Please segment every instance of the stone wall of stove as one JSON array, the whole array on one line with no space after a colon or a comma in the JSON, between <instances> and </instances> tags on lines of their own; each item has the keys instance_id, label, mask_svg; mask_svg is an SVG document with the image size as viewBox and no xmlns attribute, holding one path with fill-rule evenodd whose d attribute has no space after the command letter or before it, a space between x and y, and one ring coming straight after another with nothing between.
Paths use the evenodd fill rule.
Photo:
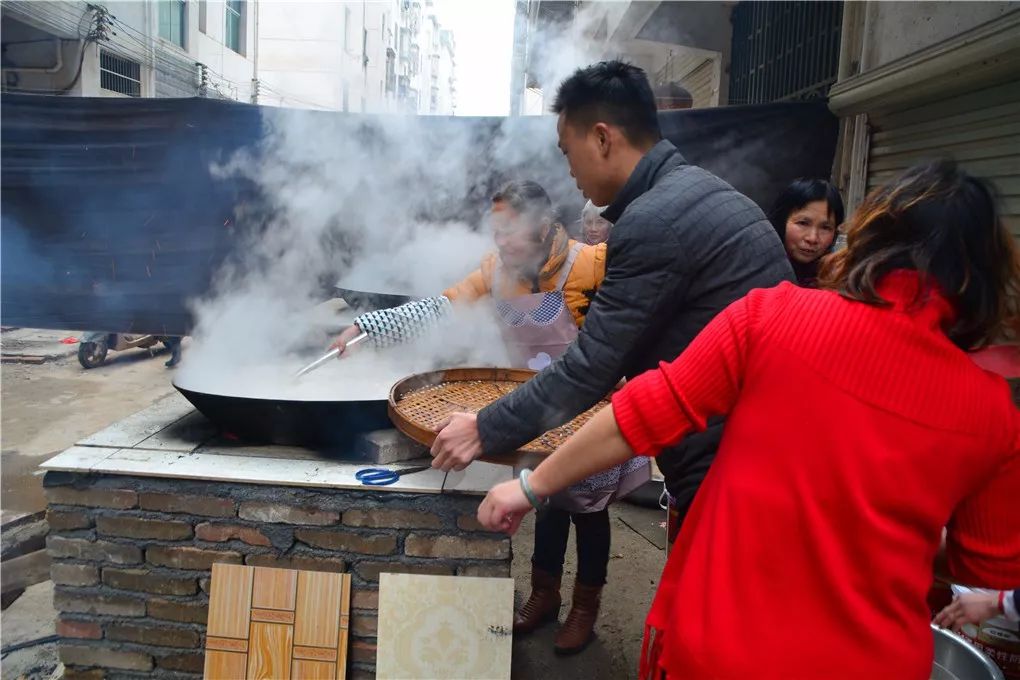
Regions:
<instances>
[{"instance_id":1,"label":"stone wall of stove","mask_svg":"<svg viewBox=\"0 0 1020 680\"><path fill-rule=\"evenodd\" d=\"M509 577L511 546L507 537L482 531L474 519L479 497L444 494L413 494L388 491L321 489L54 472L45 475L50 531L47 547L52 560L61 659L67 668L66 678L199 678L202 672L211 564L218 562L351 573L353 585L348 678L374 677L379 573L388 572Z\"/></svg>"}]
</instances>

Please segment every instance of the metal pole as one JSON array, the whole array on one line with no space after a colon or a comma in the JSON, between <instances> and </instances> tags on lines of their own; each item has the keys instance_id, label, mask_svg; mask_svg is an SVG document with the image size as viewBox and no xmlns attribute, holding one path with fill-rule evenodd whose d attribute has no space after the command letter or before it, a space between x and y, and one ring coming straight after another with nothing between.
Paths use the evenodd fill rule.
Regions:
<instances>
[{"instance_id":1,"label":"metal pole","mask_svg":"<svg viewBox=\"0 0 1020 680\"><path fill-rule=\"evenodd\" d=\"M253 0L254 10L254 29L253 52L253 73L251 89L251 103L257 105L259 96L258 62L259 48L259 0Z\"/></svg>"}]
</instances>

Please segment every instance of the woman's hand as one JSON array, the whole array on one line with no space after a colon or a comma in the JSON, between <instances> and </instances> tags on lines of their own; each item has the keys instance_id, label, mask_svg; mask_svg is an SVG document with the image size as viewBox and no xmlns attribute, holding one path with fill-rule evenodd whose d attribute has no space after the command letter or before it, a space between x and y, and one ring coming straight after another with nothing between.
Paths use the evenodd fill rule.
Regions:
<instances>
[{"instance_id":1,"label":"woman's hand","mask_svg":"<svg viewBox=\"0 0 1020 680\"><path fill-rule=\"evenodd\" d=\"M519 483L516 479L496 485L488 493L478 509L477 518L479 523L491 531L502 531L512 536L518 529L523 518L532 508Z\"/></svg>"},{"instance_id":2,"label":"woman's hand","mask_svg":"<svg viewBox=\"0 0 1020 680\"><path fill-rule=\"evenodd\" d=\"M362 329L355 324L352 324L339 335L334 342L330 345L329 349L339 349L338 358L344 357L347 351L347 344L362 333Z\"/></svg>"},{"instance_id":3,"label":"woman's hand","mask_svg":"<svg viewBox=\"0 0 1020 680\"><path fill-rule=\"evenodd\" d=\"M527 479L532 492L540 499L549 497L598 471L605 470L630 459L633 454L616 423L612 406L606 406L535 469ZM494 486L480 505L477 516L478 522L491 531L502 531L512 535L516 532L523 518L532 507L517 479Z\"/></svg>"},{"instance_id":4,"label":"woman's hand","mask_svg":"<svg viewBox=\"0 0 1020 680\"><path fill-rule=\"evenodd\" d=\"M998 592L986 593L973 592L963 594L957 597L935 617L934 622L938 626L950 629L958 633L965 624L970 623L975 625L1001 614L998 604Z\"/></svg>"}]
</instances>

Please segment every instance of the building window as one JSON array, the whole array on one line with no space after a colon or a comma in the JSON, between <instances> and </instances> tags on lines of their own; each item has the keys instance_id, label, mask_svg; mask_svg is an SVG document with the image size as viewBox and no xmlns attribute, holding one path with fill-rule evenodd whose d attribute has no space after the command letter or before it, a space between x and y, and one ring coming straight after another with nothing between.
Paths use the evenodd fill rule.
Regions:
<instances>
[{"instance_id":1,"label":"building window","mask_svg":"<svg viewBox=\"0 0 1020 680\"><path fill-rule=\"evenodd\" d=\"M184 34L186 23L186 0L160 0L158 8L159 16L159 37L184 48Z\"/></svg>"},{"instance_id":2,"label":"building window","mask_svg":"<svg viewBox=\"0 0 1020 680\"><path fill-rule=\"evenodd\" d=\"M407 28L400 28L399 33L398 51L401 59L404 60L409 58L410 40L410 34Z\"/></svg>"},{"instance_id":3,"label":"building window","mask_svg":"<svg viewBox=\"0 0 1020 680\"><path fill-rule=\"evenodd\" d=\"M396 87L395 51L391 48L387 48L386 53L386 65L385 88L386 92L391 93L395 91Z\"/></svg>"},{"instance_id":4,"label":"building window","mask_svg":"<svg viewBox=\"0 0 1020 680\"><path fill-rule=\"evenodd\" d=\"M739 2L732 11L732 42L728 104L752 104L788 100L825 100L831 86L837 80L842 24L843 2L819 2L805 3L787 1L783 2Z\"/></svg>"},{"instance_id":5,"label":"building window","mask_svg":"<svg viewBox=\"0 0 1020 680\"><path fill-rule=\"evenodd\" d=\"M350 7L344 7L344 31L343 48L346 52L350 53L353 40L352 37L352 30L351 11Z\"/></svg>"},{"instance_id":6,"label":"building window","mask_svg":"<svg viewBox=\"0 0 1020 680\"><path fill-rule=\"evenodd\" d=\"M134 97L141 97L141 67L140 63L120 57L104 49L100 49L100 80L101 88L107 90Z\"/></svg>"},{"instance_id":7,"label":"building window","mask_svg":"<svg viewBox=\"0 0 1020 680\"><path fill-rule=\"evenodd\" d=\"M199 14L198 27L200 32L204 34L207 33L207 17L208 13L207 0L198 0L199 6Z\"/></svg>"},{"instance_id":8,"label":"building window","mask_svg":"<svg viewBox=\"0 0 1020 680\"><path fill-rule=\"evenodd\" d=\"M410 75L417 75L420 71L421 64L420 49L418 43L411 43L410 48L410 53L409 57L410 63Z\"/></svg>"},{"instance_id":9,"label":"building window","mask_svg":"<svg viewBox=\"0 0 1020 680\"><path fill-rule=\"evenodd\" d=\"M245 2L244 0L227 0L226 4L225 21L225 39L224 44L230 49L242 55L242 31Z\"/></svg>"}]
</instances>

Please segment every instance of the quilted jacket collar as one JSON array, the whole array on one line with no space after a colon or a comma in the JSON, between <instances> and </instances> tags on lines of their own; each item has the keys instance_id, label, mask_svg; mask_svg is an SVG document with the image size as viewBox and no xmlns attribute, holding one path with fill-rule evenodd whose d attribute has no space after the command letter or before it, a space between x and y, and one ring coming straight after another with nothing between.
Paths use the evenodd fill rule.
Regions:
<instances>
[{"instance_id":1,"label":"quilted jacket collar","mask_svg":"<svg viewBox=\"0 0 1020 680\"><path fill-rule=\"evenodd\" d=\"M663 138L644 155L635 168L628 180L615 199L602 214L604 218L613 223L617 221L629 204L653 187L663 175L676 167L687 164L687 162L673 144Z\"/></svg>"}]
</instances>

